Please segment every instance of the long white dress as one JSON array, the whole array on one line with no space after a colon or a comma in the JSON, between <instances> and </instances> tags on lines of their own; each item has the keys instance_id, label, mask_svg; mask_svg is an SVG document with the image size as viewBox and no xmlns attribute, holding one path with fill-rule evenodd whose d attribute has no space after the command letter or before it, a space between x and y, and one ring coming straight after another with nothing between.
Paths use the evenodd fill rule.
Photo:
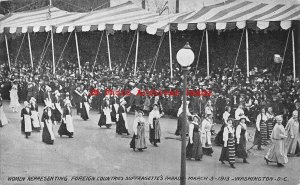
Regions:
<instances>
[{"instance_id":1,"label":"long white dress","mask_svg":"<svg viewBox=\"0 0 300 185\"><path fill-rule=\"evenodd\" d=\"M12 89L10 91L10 101L11 99L9 107L12 108L16 108L20 107L19 101L17 100L19 100L17 86L15 85L13 85Z\"/></svg>"},{"instance_id":2,"label":"long white dress","mask_svg":"<svg viewBox=\"0 0 300 185\"><path fill-rule=\"evenodd\" d=\"M4 126L4 125L8 124L8 120L3 110L3 104L1 100L0 101L0 126Z\"/></svg>"}]
</instances>

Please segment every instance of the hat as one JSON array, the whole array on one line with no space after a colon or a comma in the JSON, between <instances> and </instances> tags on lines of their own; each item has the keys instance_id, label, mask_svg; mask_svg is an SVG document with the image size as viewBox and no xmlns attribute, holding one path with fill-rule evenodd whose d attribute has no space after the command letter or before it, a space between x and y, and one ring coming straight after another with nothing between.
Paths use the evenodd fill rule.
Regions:
<instances>
[{"instance_id":1,"label":"hat","mask_svg":"<svg viewBox=\"0 0 300 185\"><path fill-rule=\"evenodd\" d=\"M245 122L247 120L246 116L242 115L244 116L240 116L239 121L242 121L240 120L245 119Z\"/></svg>"},{"instance_id":2,"label":"hat","mask_svg":"<svg viewBox=\"0 0 300 185\"><path fill-rule=\"evenodd\" d=\"M143 112L142 108L137 108L137 110L135 110L139 113L142 113L144 116L144 110Z\"/></svg>"},{"instance_id":3,"label":"hat","mask_svg":"<svg viewBox=\"0 0 300 185\"><path fill-rule=\"evenodd\" d=\"M28 101L24 101L24 105L25 107L29 105Z\"/></svg>"}]
</instances>

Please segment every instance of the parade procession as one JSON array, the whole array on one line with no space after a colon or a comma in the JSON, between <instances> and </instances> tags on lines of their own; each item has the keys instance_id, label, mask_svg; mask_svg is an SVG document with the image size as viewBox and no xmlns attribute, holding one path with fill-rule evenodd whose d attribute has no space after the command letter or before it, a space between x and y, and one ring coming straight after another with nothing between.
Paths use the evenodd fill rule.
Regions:
<instances>
[{"instance_id":1,"label":"parade procession","mask_svg":"<svg viewBox=\"0 0 300 185\"><path fill-rule=\"evenodd\" d=\"M38 184L48 180L50 184L76 183L89 184L109 183L116 184L242 184L300 184L300 23L300 2L289 0L283 2L279 0L262 2L257 0L217 0L213 3L203 0L199 4L185 1L144 0L124 1L109 0L80 2L76 0L56 0L24 1L0 0L0 184Z\"/></svg>"}]
</instances>

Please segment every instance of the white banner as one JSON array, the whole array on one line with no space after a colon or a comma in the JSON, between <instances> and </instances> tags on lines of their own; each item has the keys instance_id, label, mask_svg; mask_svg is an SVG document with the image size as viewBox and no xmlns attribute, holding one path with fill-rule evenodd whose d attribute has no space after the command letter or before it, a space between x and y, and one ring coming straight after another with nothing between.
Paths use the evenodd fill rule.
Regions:
<instances>
[{"instance_id":1,"label":"white banner","mask_svg":"<svg viewBox=\"0 0 300 185\"><path fill-rule=\"evenodd\" d=\"M24 115L25 130L25 132L32 132L32 131L31 116L29 115Z\"/></svg>"},{"instance_id":2,"label":"white banner","mask_svg":"<svg viewBox=\"0 0 300 185\"><path fill-rule=\"evenodd\" d=\"M69 132L74 132L73 120L71 115L66 115L66 127Z\"/></svg>"}]
</instances>

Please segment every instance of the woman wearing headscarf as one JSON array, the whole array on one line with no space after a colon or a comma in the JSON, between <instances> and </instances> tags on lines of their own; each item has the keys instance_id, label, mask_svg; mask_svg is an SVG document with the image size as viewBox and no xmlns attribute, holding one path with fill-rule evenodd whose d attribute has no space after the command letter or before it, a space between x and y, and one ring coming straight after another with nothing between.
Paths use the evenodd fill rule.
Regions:
<instances>
[{"instance_id":1,"label":"woman wearing headscarf","mask_svg":"<svg viewBox=\"0 0 300 185\"><path fill-rule=\"evenodd\" d=\"M26 138L31 135L32 129L32 125L31 114L30 105L26 100L24 103L24 107L21 111L21 132L25 134Z\"/></svg>"},{"instance_id":2,"label":"woman wearing headscarf","mask_svg":"<svg viewBox=\"0 0 300 185\"><path fill-rule=\"evenodd\" d=\"M282 165L288 162L287 152L285 150L285 143L284 141L287 136L284 128L282 124L283 119L281 115L275 117L276 121L276 123L274 127L271 135L272 143L271 147L268 152L266 156L264 158L267 164L270 162L278 163L277 164L278 167L282 167L285 165Z\"/></svg>"},{"instance_id":3,"label":"woman wearing headscarf","mask_svg":"<svg viewBox=\"0 0 300 185\"><path fill-rule=\"evenodd\" d=\"M260 150L262 150L261 145L267 146L266 145L268 144L267 139L267 127L266 123L267 119L265 108L262 108L260 112L257 116L256 123L256 130L254 139L253 146L257 145L257 149Z\"/></svg>"},{"instance_id":4,"label":"woman wearing headscarf","mask_svg":"<svg viewBox=\"0 0 300 185\"><path fill-rule=\"evenodd\" d=\"M49 101L46 101L45 103L46 105L43 111L43 114L41 120L43 122L44 126L42 134L42 141L47 144L54 144L55 135L54 137L54 135L52 121L53 111L55 108L53 104Z\"/></svg>"},{"instance_id":5,"label":"woman wearing headscarf","mask_svg":"<svg viewBox=\"0 0 300 185\"><path fill-rule=\"evenodd\" d=\"M8 120L4 112L3 107L3 103L1 93L0 95L0 127L2 127L7 124L8 124Z\"/></svg>"},{"instance_id":6,"label":"woman wearing headscarf","mask_svg":"<svg viewBox=\"0 0 300 185\"><path fill-rule=\"evenodd\" d=\"M271 135L274 125L276 122L274 116L275 118L274 112L273 114L273 109L270 105L270 108L269 106L266 113L267 119L266 123L267 129L267 139L270 140L271 140Z\"/></svg>"},{"instance_id":7,"label":"woman wearing headscarf","mask_svg":"<svg viewBox=\"0 0 300 185\"><path fill-rule=\"evenodd\" d=\"M200 124L199 126L200 118L200 117L196 115L193 116L193 121L189 126L189 138L188 143L186 149L186 155L187 159L189 159L193 158L197 161L199 161L202 159L203 155L201 140L201 134L200 136L201 131Z\"/></svg>"},{"instance_id":8,"label":"woman wearing headscarf","mask_svg":"<svg viewBox=\"0 0 300 185\"><path fill-rule=\"evenodd\" d=\"M250 163L245 159L248 157L246 149L247 135L246 117L240 117L239 123L236 128L235 139L236 137L236 156L243 159L243 163Z\"/></svg>"},{"instance_id":9,"label":"woman wearing headscarf","mask_svg":"<svg viewBox=\"0 0 300 185\"><path fill-rule=\"evenodd\" d=\"M90 100L88 96L88 92L85 90L83 93L83 95L82 100L80 104L81 112L81 118L86 121L88 119L89 119L90 104Z\"/></svg>"},{"instance_id":10,"label":"woman wearing headscarf","mask_svg":"<svg viewBox=\"0 0 300 185\"><path fill-rule=\"evenodd\" d=\"M215 144L218 146L223 146L224 142L223 141L223 133L224 129L227 125L227 120L229 119L230 115L231 107L227 106L225 108L225 112L224 112L222 117L223 123L223 125L222 125L220 130L215 138Z\"/></svg>"},{"instance_id":11,"label":"woman wearing headscarf","mask_svg":"<svg viewBox=\"0 0 300 185\"><path fill-rule=\"evenodd\" d=\"M154 104L153 109L149 114L149 137L150 143L151 143L156 147L158 146L157 143L160 143L161 131L159 119L164 115L164 112L160 113L159 108L157 104Z\"/></svg>"},{"instance_id":12,"label":"woman wearing headscarf","mask_svg":"<svg viewBox=\"0 0 300 185\"><path fill-rule=\"evenodd\" d=\"M126 133L128 135L130 135L128 130L128 126L127 113L130 109L131 107L126 108L125 106L127 102L126 101L123 97L121 100L120 98L120 105L117 110L116 119L116 133L120 135L123 135L121 134Z\"/></svg>"},{"instance_id":13,"label":"woman wearing headscarf","mask_svg":"<svg viewBox=\"0 0 300 185\"><path fill-rule=\"evenodd\" d=\"M213 151L212 147L211 138L211 129L213 125L212 118L212 112L207 111L206 114L205 119L203 119L202 124L202 132L201 136L203 153L206 155L211 156L212 156Z\"/></svg>"},{"instance_id":14,"label":"woman wearing headscarf","mask_svg":"<svg viewBox=\"0 0 300 185\"><path fill-rule=\"evenodd\" d=\"M296 155L296 152L297 144L300 148L300 139L298 115L298 111L296 109L294 112L293 110L293 114L292 118L290 118L285 128L287 134L287 138L285 142L285 146L287 154L287 155L294 156Z\"/></svg>"},{"instance_id":15,"label":"woman wearing headscarf","mask_svg":"<svg viewBox=\"0 0 300 185\"><path fill-rule=\"evenodd\" d=\"M130 143L130 148L132 148L135 152L135 149L138 149L140 151L144 150L142 149L147 149L146 145L145 130L146 125L145 127L146 122L144 118L143 117L143 113L142 109L138 109L137 113L138 113L137 117L134 120L133 126L133 130L134 134L132 139Z\"/></svg>"},{"instance_id":16,"label":"woman wearing headscarf","mask_svg":"<svg viewBox=\"0 0 300 185\"><path fill-rule=\"evenodd\" d=\"M31 97L30 102L30 108L31 112L32 124L34 130L39 131L41 130L41 126L40 121L38 114L38 105L36 103L36 99L33 97Z\"/></svg>"},{"instance_id":17,"label":"woman wearing headscarf","mask_svg":"<svg viewBox=\"0 0 300 185\"><path fill-rule=\"evenodd\" d=\"M234 166L235 160L235 130L233 125L233 119L231 118L229 118L225 127L224 126L223 139L224 142L219 160L220 162L221 160L222 164L225 164L224 161L228 161L231 167L234 168L236 167Z\"/></svg>"},{"instance_id":18,"label":"woman wearing headscarf","mask_svg":"<svg viewBox=\"0 0 300 185\"><path fill-rule=\"evenodd\" d=\"M71 101L68 99L66 99L64 104L65 106L63 110L63 114L62 123L59 128L58 133L60 136L65 135L69 137L69 138L73 138L74 131L74 127L73 122L71 110Z\"/></svg>"}]
</instances>

